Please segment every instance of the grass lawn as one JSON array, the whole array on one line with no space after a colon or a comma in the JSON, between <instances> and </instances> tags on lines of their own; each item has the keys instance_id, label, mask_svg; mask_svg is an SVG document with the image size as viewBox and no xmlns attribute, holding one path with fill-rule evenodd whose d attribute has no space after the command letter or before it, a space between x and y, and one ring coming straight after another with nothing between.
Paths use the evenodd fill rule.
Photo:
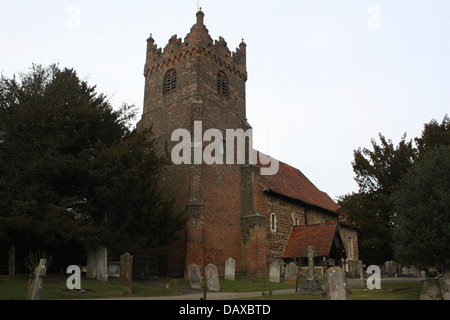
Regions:
<instances>
[{"instance_id":1,"label":"grass lawn","mask_svg":"<svg viewBox=\"0 0 450 320\"><path fill-rule=\"evenodd\" d=\"M374 290L350 288L349 300L418 300L422 288L423 282L383 282L381 286L381 290ZM244 300L326 300L326 296L309 295L299 294L282 294L278 295L263 296L241 299Z\"/></svg>"},{"instance_id":2,"label":"grass lawn","mask_svg":"<svg viewBox=\"0 0 450 320\"><path fill-rule=\"evenodd\" d=\"M43 281L43 291L42 300L77 299L87 299L125 297L169 296L180 294L175 291L164 288L154 287L139 283L133 283L133 295L128 295L124 294L124 290L120 288L118 279L113 278L109 278L107 283L103 283L96 280L89 279L83 276L81 280L81 288L86 292L70 291L67 288L66 283L68 276L62 275L47 275ZM13 279L8 279L0 280L0 300L25 300L28 286L28 275L24 274L20 274Z\"/></svg>"},{"instance_id":3,"label":"grass lawn","mask_svg":"<svg viewBox=\"0 0 450 320\"><path fill-rule=\"evenodd\" d=\"M104 283L94 280L82 276L81 287L85 292L69 291L66 286L67 277L64 275L47 275L44 279L43 285L44 287L42 300L77 299L116 298L124 298L179 295L180 293L173 289L151 286L147 284L137 282L133 283L133 295L125 295L123 290L120 288L118 279L110 278L108 282ZM294 289L296 284L272 283L267 284L267 279L255 277L253 282L247 282L244 275L236 275L236 281L228 281L220 277L221 292L258 292L262 293L257 297L244 299L247 300L326 300L326 297L320 296L293 294L272 294L272 291L286 289ZM370 291L351 288L350 300L418 300L422 286L422 282L382 282L382 289ZM24 274L20 274L13 279L0 279L0 300L25 300L28 284L28 275ZM190 288L189 280L185 279L178 279L178 284L179 288ZM169 284L169 279L161 281ZM323 286L325 281L318 280ZM265 292L264 297L262 292Z\"/></svg>"}]
</instances>

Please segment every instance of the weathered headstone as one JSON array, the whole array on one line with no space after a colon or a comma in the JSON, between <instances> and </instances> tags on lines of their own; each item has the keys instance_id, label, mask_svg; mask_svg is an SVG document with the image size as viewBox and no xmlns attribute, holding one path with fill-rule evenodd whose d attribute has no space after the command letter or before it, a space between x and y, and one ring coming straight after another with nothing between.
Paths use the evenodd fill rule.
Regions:
<instances>
[{"instance_id":1,"label":"weathered headstone","mask_svg":"<svg viewBox=\"0 0 450 320\"><path fill-rule=\"evenodd\" d=\"M396 276L396 267L395 262L391 260L392 261L386 261L385 264L385 269L387 276L392 277Z\"/></svg>"},{"instance_id":2,"label":"weathered headstone","mask_svg":"<svg viewBox=\"0 0 450 320\"><path fill-rule=\"evenodd\" d=\"M201 271L198 265L194 264L192 264L188 266L189 281L190 279L191 288L196 289L201 289L202 287L202 278Z\"/></svg>"},{"instance_id":3,"label":"weathered headstone","mask_svg":"<svg viewBox=\"0 0 450 320\"><path fill-rule=\"evenodd\" d=\"M327 300L348 300L348 292L347 279L344 270L339 267L332 267L327 270L326 275L326 284Z\"/></svg>"},{"instance_id":4,"label":"weathered headstone","mask_svg":"<svg viewBox=\"0 0 450 320\"><path fill-rule=\"evenodd\" d=\"M366 282L364 278L364 266L362 260L359 260L358 262L358 266L359 278L358 287L361 288L365 288L366 286Z\"/></svg>"},{"instance_id":5,"label":"weathered headstone","mask_svg":"<svg viewBox=\"0 0 450 320\"><path fill-rule=\"evenodd\" d=\"M285 271L285 275L284 282L292 284L292 283L296 283L298 271L298 267L297 266L294 262L290 262L287 266Z\"/></svg>"},{"instance_id":6,"label":"weathered headstone","mask_svg":"<svg viewBox=\"0 0 450 320\"><path fill-rule=\"evenodd\" d=\"M172 279L169 281L168 288L173 290L177 292L178 292L179 288L178 286L178 282L177 279Z\"/></svg>"},{"instance_id":7,"label":"weathered headstone","mask_svg":"<svg viewBox=\"0 0 450 320\"><path fill-rule=\"evenodd\" d=\"M220 290L220 285L217 267L216 266L212 264L208 264L205 269L205 275L207 282L207 287L209 291L219 292Z\"/></svg>"},{"instance_id":8,"label":"weathered headstone","mask_svg":"<svg viewBox=\"0 0 450 320\"><path fill-rule=\"evenodd\" d=\"M133 261L133 257L128 253L126 253L120 256L120 275L119 284L122 289L124 289L126 294L132 294L132 287Z\"/></svg>"},{"instance_id":9,"label":"weathered headstone","mask_svg":"<svg viewBox=\"0 0 450 320\"><path fill-rule=\"evenodd\" d=\"M94 279L95 279L97 274L96 255L97 248L95 247L89 247L87 253L87 259L86 274L87 278Z\"/></svg>"},{"instance_id":10,"label":"weathered headstone","mask_svg":"<svg viewBox=\"0 0 450 320\"><path fill-rule=\"evenodd\" d=\"M119 278L120 276L120 262L109 262L108 265L108 277L111 278Z\"/></svg>"},{"instance_id":11,"label":"weathered headstone","mask_svg":"<svg viewBox=\"0 0 450 320\"><path fill-rule=\"evenodd\" d=\"M108 282L108 276L107 253L107 249L98 247L92 247L88 249L87 260L87 267L86 274L88 278L96 279L103 282Z\"/></svg>"},{"instance_id":12,"label":"weathered headstone","mask_svg":"<svg viewBox=\"0 0 450 320\"><path fill-rule=\"evenodd\" d=\"M315 271L314 264L314 258L319 254L315 251L313 246L308 246L308 250L304 255L308 260L308 269L306 279L303 283L301 289L299 290L304 291L318 291L322 290L322 288L318 281L316 280L314 275Z\"/></svg>"},{"instance_id":13,"label":"weathered headstone","mask_svg":"<svg viewBox=\"0 0 450 320\"><path fill-rule=\"evenodd\" d=\"M426 279L423 284L423 285L419 299L420 300L443 300L443 295L442 293L440 284L438 279Z\"/></svg>"},{"instance_id":14,"label":"weathered headstone","mask_svg":"<svg viewBox=\"0 0 450 320\"><path fill-rule=\"evenodd\" d=\"M42 295L43 284L42 283L42 279L46 274L46 259L41 259L39 265L35 269L34 275L34 279L32 283L28 293L27 300L40 300Z\"/></svg>"},{"instance_id":15,"label":"weathered headstone","mask_svg":"<svg viewBox=\"0 0 450 320\"><path fill-rule=\"evenodd\" d=\"M443 299L446 300L450 300L450 272L448 272L440 279L440 283Z\"/></svg>"},{"instance_id":16,"label":"weathered headstone","mask_svg":"<svg viewBox=\"0 0 450 320\"><path fill-rule=\"evenodd\" d=\"M9 250L9 261L8 268L9 276L11 277L15 276L15 250L14 246L11 246Z\"/></svg>"},{"instance_id":17,"label":"weathered headstone","mask_svg":"<svg viewBox=\"0 0 450 320\"><path fill-rule=\"evenodd\" d=\"M230 257L230 258L226 260L225 267L225 280L228 280L235 281L235 261L234 259Z\"/></svg>"},{"instance_id":18,"label":"weathered headstone","mask_svg":"<svg viewBox=\"0 0 450 320\"><path fill-rule=\"evenodd\" d=\"M107 259L107 249L105 248L98 248L97 253L96 251L97 267L97 274L96 279L102 282L107 282L108 280Z\"/></svg>"},{"instance_id":19,"label":"weathered headstone","mask_svg":"<svg viewBox=\"0 0 450 320\"><path fill-rule=\"evenodd\" d=\"M276 283L280 283L280 262L278 261L274 261L270 264L269 275L269 282Z\"/></svg>"}]
</instances>

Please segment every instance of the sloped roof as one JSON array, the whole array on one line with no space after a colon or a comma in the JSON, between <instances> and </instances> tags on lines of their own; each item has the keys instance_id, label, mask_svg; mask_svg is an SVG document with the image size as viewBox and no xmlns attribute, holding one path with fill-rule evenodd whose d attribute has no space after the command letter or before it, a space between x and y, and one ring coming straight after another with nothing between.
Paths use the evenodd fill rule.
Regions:
<instances>
[{"instance_id":1,"label":"sloped roof","mask_svg":"<svg viewBox=\"0 0 450 320\"><path fill-rule=\"evenodd\" d=\"M325 209L332 212L336 213L339 207L326 193L319 190L300 170L280 161L279 164L279 170L277 174L270 176L269 175L261 176L262 183L271 191L308 204ZM259 153L258 156L258 167L267 167L267 165L262 165L259 160Z\"/></svg>"},{"instance_id":2,"label":"sloped roof","mask_svg":"<svg viewBox=\"0 0 450 320\"><path fill-rule=\"evenodd\" d=\"M314 246L315 251L317 251L319 256L329 256L335 235L336 234L337 222L325 223L293 226L284 251L282 257L283 258L294 258L303 257L304 253L308 250L308 246Z\"/></svg>"}]
</instances>

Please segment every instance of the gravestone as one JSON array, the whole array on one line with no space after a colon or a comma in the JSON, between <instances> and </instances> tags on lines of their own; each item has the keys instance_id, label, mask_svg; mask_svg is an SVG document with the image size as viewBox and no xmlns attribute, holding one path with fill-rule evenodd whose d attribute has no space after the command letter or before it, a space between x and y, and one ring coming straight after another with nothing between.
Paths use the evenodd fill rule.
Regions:
<instances>
[{"instance_id":1,"label":"gravestone","mask_svg":"<svg viewBox=\"0 0 450 320\"><path fill-rule=\"evenodd\" d=\"M42 295L43 284L42 283L42 279L46 274L46 259L41 259L39 265L35 269L34 275L34 279L31 285L28 293L27 300L40 300Z\"/></svg>"},{"instance_id":2,"label":"gravestone","mask_svg":"<svg viewBox=\"0 0 450 320\"><path fill-rule=\"evenodd\" d=\"M133 257L128 253L126 253L120 256L120 275L119 284L122 289L124 289L126 294L132 294L132 287L133 261Z\"/></svg>"},{"instance_id":3,"label":"gravestone","mask_svg":"<svg viewBox=\"0 0 450 320\"><path fill-rule=\"evenodd\" d=\"M97 248L95 247L89 247L87 253L87 259L86 276L91 279L95 279L97 274L96 258L96 254Z\"/></svg>"},{"instance_id":4,"label":"gravestone","mask_svg":"<svg viewBox=\"0 0 450 320\"><path fill-rule=\"evenodd\" d=\"M235 261L234 259L230 257L230 258L226 260L225 267L225 280L228 280L235 281Z\"/></svg>"},{"instance_id":5,"label":"gravestone","mask_svg":"<svg viewBox=\"0 0 450 320\"><path fill-rule=\"evenodd\" d=\"M217 267L216 266L212 264L208 264L205 269L205 275L207 282L207 287L209 291L220 292L220 285Z\"/></svg>"},{"instance_id":6,"label":"gravestone","mask_svg":"<svg viewBox=\"0 0 450 320\"><path fill-rule=\"evenodd\" d=\"M361 288L365 288L366 286L366 282L364 278L364 266L362 260L359 260L358 262L358 266L359 278L358 287Z\"/></svg>"},{"instance_id":7,"label":"gravestone","mask_svg":"<svg viewBox=\"0 0 450 320\"><path fill-rule=\"evenodd\" d=\"M315 251L313 246L308 246L308 248L307 252L305 252L304 256L307 257L308 261L308 269L306 277L306 279L303 283L301 288L299 289L302 291L318 291L322 290L322 288L318 281L316 280L314 275L315 271L314 264L314 258L319 254Z\"/></svg>"},{"instance_id":8,"label":"gravestone","mask_svg":"<svg viewBox=\"0 0 450 320\"><path fill-rule=\"evenodd\" d=\"M169 289L171 289L177 292L179 291L178 283L177 279L172 279L169 281L168 288Z\"/></svg>"},{"instance_id":9,"label":"gravestone","mask_svg":"<svg viewBox=\"0 0 450 320\"><path fill-rule=\"evenodd\" d=\"M102 282L108 282L108 276L107 253L107 249L100 247L89 247L87 255L87 267L86 274L88 278L96 279Z\"/></svg>"},{"instance_id":10,"label":"gravestone","mask_svg":"<svg viewBox=\"0 0 450 320\"><path fill-rule=\"evenodd\" d=\"M450 300L450 272L448 272L440 279L440 283L443 299L444 300Z\"/></svg>"},{"instance_id":11,"label":"gravestone","mask_svg":"<svg viewBox=\"0 0 450 320\"><path fill-rule=\"evenodd\" d=\"M439 279L426 279L423 284L423 286L420 295L419 300L443 300L443 295L441 289L440 282L439 284Z\"/></svg>"},{"instance_id":12,"label":"gravestone","mask_svg":"<svg viewBox=\"0 0 450 320\"><path fill-rule=\"evenodd\" d=\"M326 275L326 284L327 300L348 300L348 292L347 279L344 270L339 267L332 267L327 270Z\"/></svg>"},{"instance_id":13,"label":"gravestone","mask_svg":"<svg viewBox=\"0 0 450 320\"><path fill-rule=\"evenodd\" d=\"M14 246L11 246L9 250L9 255L8 272L10 277L16 276L15 275L15 250Z\"/></svg>"},{"instance_id":14,"label":"gravestone","mask_svg":"<svg viewBox=\"0 0 450 320\"><path fill-rule=\"evenodd\" d=\"M386 261L385 264L385 270L388 277L394 277L396 274L396 267L395 262L391 260L392 261Z\"/></svg>"},{"instance_id":15,"label":"gravestone","mask_svg":"<svg viewBox=\"0 0 450 320\"><path fill-rule=\"evenodd\" d=\"M293 262L290 262L287 266L285 271L285 275L284 282L286 283L293 284L293 283L295 284L297 279L298 269L297 265Z\"/></svg>"},{"instance_id":16,"label":"gravestone","mask_svg":"<svg viewBox=\"0 0 450 320\"><path fill-rule=\"evenodd\" d=\"M97 272L96 279L102 282L107 282L108 280L107 259L107 249L105 248L98 248L97 253L96 251L97 267Z\"/></svg>"},{"instance_id":17,"label":"gravestone","mask_svg":"<svg viewBox=\"0 0 450 320\"><path fill-rule=\"evenodd\" d=\"M278 261L274 261L270 264L269 275L269 282L276 283L280 283L280 262Z\"/></svg>"},{"instance_id":18,"label":"gravestone","mask_svg":"<svg viewBox=\"0 0 450 320\"><path fill-rule=\"evenodd\" d=\"M189 281L190 279L191 288L196 289L202 289L202 277L201 272L199 266L195 264L192 264L188 266Z\"/></svg>"},{"instance_id":19,"label":"gravestone","mask_svg":"<svg viewBox=\"0 0 450 320\"><path fill-rule=\"evenodd\" d=\"M120 276L120 262L109 262L108 265L108 277L119 278Z\"/></svg>"}]
</instances>

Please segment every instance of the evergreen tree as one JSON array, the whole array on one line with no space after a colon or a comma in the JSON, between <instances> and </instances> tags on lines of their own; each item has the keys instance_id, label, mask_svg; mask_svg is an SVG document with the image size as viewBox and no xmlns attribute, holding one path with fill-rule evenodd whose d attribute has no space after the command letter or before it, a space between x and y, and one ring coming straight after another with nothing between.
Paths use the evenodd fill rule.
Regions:
<instances>
[{"instance_id":1,"label":"evergreen tree","mask_svg":"<svg viewBox=\"0 0 450 320\"><path fill-rule=\"evenodd\" d=\"M399 200L394 201L394 194L404 192L405 185L401 186L400 181L414 166L415 162L428 155L428 153L442 146L450 146L450 120L446 115L440 125L435 119L424 125L424 129L421 136L414 139L416 147L412 144L412 140L406 142L406 134L396 147L380 133L380 145L372 139L372 150L364 148L354 151L354 160L352 164L355 175L355 179L359 187L359 192L342 196L339 201L340 213L348 218L352 222L359 227L360 253L361 259L371 264L378 264L388 260L394 259L394 247L398 252L399 248L395 242L403 231L396 229L398 222L394 222L398 210L402 211ZM393 237L394 231L398 234L396 238ZM418 189L427 187L418 185Z\"/></svg>"},{"instance_id":2,"label":"evergreen tree","mask_svg":"<svg viewBox=\"0 0 450 320\"><path fill-rule=\"evenodd\" d=\"M118 110L114 110L105 96L96 92L96 88L79 79L73 69L62 69L55 65L46 68L34 65L29 73L8 79L2 76L0 83L0 240L14 245L34 243L40 246L55 248L71 244L95 244L107 246L112 249L127 250L142 246L170 242L183 223L181 216L173 212L171 203L163 200L156 187L165 159L158 157L154 150L154 140L150 132L141 133L129 128L129 121L134 115L132 106L124 105Z\"/></svg>"},{"instance_id":3,"label":"evergreen tree","mask_svg":"<svg viewBox=\"0 0 450 320\"><path fill-rule=\"evenodd\" d=\"M416 161L413 168L401 179L400 187L393 197L395 212L394 221L395 225L393 246L395 250L395 256L398 261L407 265L414 265L422 270L426 270L428 277L433 277L445 270L446 264L450 262L450 145L440 145L429 151Z\"/></svg>"},{"instance_id":4,"label":"evergreen tree","mask_svg":"<svg viewBox=\"0 0 450 320\"><path fill-rule=\"evenodd\" d=\"M412 145L412 141L406 141L406 135L403 136L397 147L394 147L393 143L380 134L380 145L372 139L372 150L366 148L355 150L352 165L356 176L355 179L359 187L359 193L348 194L340 198L339 202L341 214L345 216L359 227L360 253L361 259L371 264L381 263L394 257L391 246L392 238L392 225L393 207L390 198L391 194L397 190L400 177L405 173L412 164L416 156L416 152Z\"/></svg>"}]
</instances>

